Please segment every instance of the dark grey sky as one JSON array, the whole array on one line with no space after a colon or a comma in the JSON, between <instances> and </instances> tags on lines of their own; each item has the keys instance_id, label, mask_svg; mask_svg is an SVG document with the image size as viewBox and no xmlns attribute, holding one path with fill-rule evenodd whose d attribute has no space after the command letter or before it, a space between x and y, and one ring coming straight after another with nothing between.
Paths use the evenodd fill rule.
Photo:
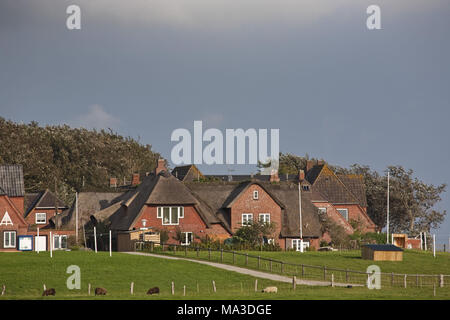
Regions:
<instances>
[{"instance_id":1,"label":"dark grey sky","mask_svg":"<svg viewBox=\"0 0 450 320\"><path fill-rule=\"evenodd\" d=\"M344 166L354 163L366 164L380 171L392 163L414 169L419 178L433 184L450 183L450 157L448 121L450 117L450 3L446 0L404 0L390 1L342 0L244 0L240 1L218 0L146 0L120 1L116 0L78 1L44 0L39 1L1 0L0 8L0 116L17 121L92 127L110 127L122 134L139 138L170 159L170 133L177 128L192 129L194 120L204 120L205 127L228 128L280 128L280 151L323 158L331 163ZM82 29L77 31L66 30L66 6L78 4L82 11ZM366 28L366 9L371 3L381 6L382 30L370 31ZM437 233L445 242L450 233L450 217ZM202 171L227 173L227 167L213 168L201 166ZM447 192L440 208L449 209L450 198ZM239 172L254 171L254 167L235 168Z\"/></svg>"}]
</instances>

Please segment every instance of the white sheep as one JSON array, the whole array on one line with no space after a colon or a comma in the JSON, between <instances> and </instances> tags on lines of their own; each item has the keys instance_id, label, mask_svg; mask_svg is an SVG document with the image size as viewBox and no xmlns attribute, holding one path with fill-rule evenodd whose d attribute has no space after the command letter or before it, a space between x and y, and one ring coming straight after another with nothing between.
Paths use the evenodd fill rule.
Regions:
<instances>
[{"instance_id":1,"label":"white sheep","mask_svg":"<svg viewBox=\"0 0 450 320\"><path fill-rule=\"evenodd\" d=\"M262 290L262 292L267 293L277 293L277 287L273 286L271 287L267 287Z\"/></svg>"}]
</instances>

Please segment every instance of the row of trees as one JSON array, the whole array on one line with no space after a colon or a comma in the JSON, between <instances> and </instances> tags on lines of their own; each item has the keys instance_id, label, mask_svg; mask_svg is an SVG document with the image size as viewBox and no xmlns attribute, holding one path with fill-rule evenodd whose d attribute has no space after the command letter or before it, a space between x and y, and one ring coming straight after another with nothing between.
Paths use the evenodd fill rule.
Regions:
<instances>
[{"instance_id":1,"label":"row of trees","mask_svg":"<svg viewBox=\"0 0 450 320\"><path fill-rule=\"evenodd\" d=\"M390 231L395 232L406 232L412 235L416 235L420 232L425 231L429 232L431 228L438 228L445 218L446 211L436 209L436 205L441 201L441 194L446 191L446 184L436 185L426 183L414 176L413 170L408 170L400 166L388 166L386 171L381 174L365 165L354 164L348 168L343 168L338 166L328 165L338 174L355 174L362 175L365 183L367 200L368 205L367 212L370 217L381 231L386 225L387 203L387 170L390 174ZM279 170L279 174L297 174L302 170L306 170L306 165L308 160L317 160L306 155L300 156L289 154L280 154Z\"/></svg>"},{"instance_id":2,"label":"row of trees","mask_svg":"<svg viewBox=\"0 0 450 320\"><path fill-rule=\"evenodd\" d=\"M36 121L29 124L19 124L0 118L0 164L23 164L26 192L48 189L57 191L59 196L69 204L73 198L75 191L98 191L107 189L110 177L125 178L130 181L132 173L152 171L155 167L159 154L152 151L151 145L144 145L129 137L124 137L110 130L89 130L81 128L72 128L66 125L40 127Z\"/></svg>"}]
</instances>

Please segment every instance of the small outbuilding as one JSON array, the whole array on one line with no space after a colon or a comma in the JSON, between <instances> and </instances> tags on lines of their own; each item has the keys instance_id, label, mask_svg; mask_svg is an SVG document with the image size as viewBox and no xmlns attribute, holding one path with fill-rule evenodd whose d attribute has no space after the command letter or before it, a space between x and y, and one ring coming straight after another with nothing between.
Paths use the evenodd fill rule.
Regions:
<instances>
[{"instance_id":1,"label":"small outbuilding","mask_svg":"<svg viewBox=\"0 0 450 320\"><path fill-rule=\"evenodd\" d=\"M403 257L403 249L391 244L367 244L362 247L361 251L363 259L377 261L402 261Z\"/></svg>"}]
</instances>

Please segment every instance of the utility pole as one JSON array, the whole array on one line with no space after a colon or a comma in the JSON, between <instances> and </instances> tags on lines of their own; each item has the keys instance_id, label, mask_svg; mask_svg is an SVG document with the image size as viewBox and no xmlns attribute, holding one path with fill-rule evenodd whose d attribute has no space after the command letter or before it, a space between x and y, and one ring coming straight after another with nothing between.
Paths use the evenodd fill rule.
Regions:
<instances>
[{"instance_id":1,"label":"utility pole","mask_svg":"<svg viewBox=\"0 0 450 320\"><path fill-rule=\"evenodd\" d=\"M390 183L390 173L388 169L387 184L387 224L386 222L387 243L389 243L389 201Z\"/></svg>"},{"instance_id":2,"label":"utility pole","mask_svg":"<svg viewBox=\"0 0 450 320\"><path fill-rule=\"evenodd\" d=\"M75 229L76 227L76 242L78 246L78 232L79 228L78 223L78 192L76 192L75 206L76 212L75 211L76 215L76 219L75 224L76 224Z\"/></svg>"},{"instance_id":3,"label":"utility pole","mask_svg":"<svg viewBox=\"0 0 450 320\"><path fill-rule=\"evenodd\" d=\"M299 203L299 213L300 231L300 252L303 252L303 240L302 223L302 213L301 196L301 182L299 181L298 185Z\"/></svg>"}]
</instances>

